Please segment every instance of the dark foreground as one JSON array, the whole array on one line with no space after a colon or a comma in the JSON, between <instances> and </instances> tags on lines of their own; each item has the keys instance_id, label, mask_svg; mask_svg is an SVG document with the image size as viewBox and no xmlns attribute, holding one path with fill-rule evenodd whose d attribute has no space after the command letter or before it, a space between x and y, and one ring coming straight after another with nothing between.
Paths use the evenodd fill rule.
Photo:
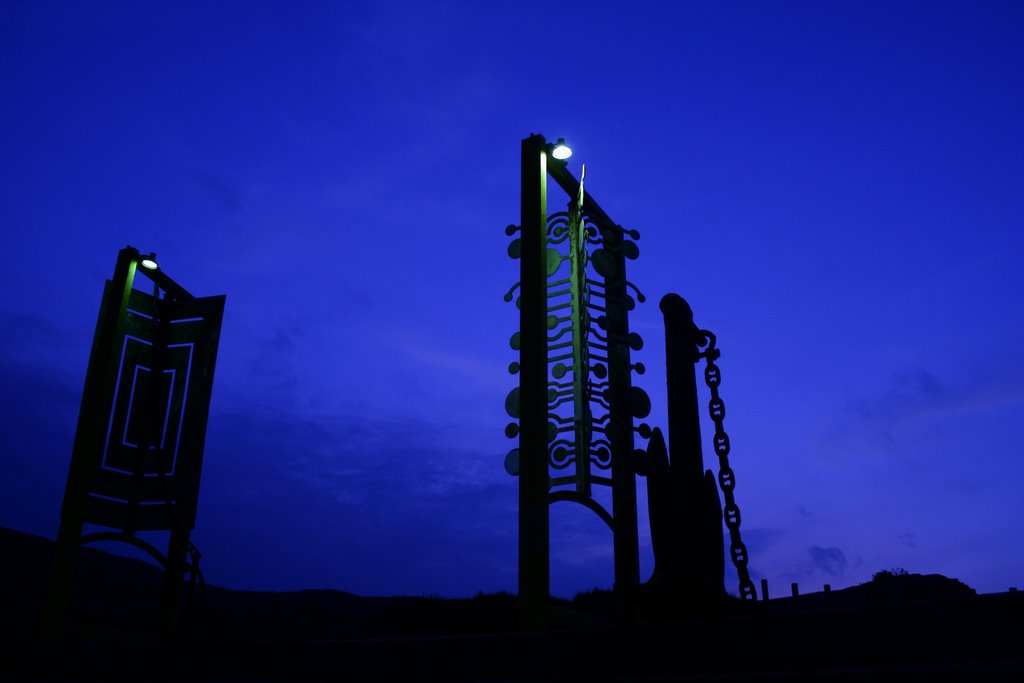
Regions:
<instances>
[{"instance_id":1,"label":"dark foreground","mask_svg":"<svg viewBox=\"0 0 1024 683\"><path fill-rule=\"evenodd\" d=\"M0 656L0 680L135 681L737 681L770 680L831 681L983 681L1024 680L1024 596L1018 592L977 596L957 582L941 577L898 577L828 594L816 594L752 604L699 605L672 595L646 592L623 601L605 593L552 603L550 630L525 632L515 630L515 598L503 594L456 600L409 598L364 598L340 592L254 593L212 588L194 601L187 629L175 643L159 639L151 625L160 576L155 568L94 551L81 555L81 585L71 609L63 643L43 644L34 637L34 622L45 586L46 562L52 549L46 540L0 529L3 652Z\"/></svg>"}]
</instances>

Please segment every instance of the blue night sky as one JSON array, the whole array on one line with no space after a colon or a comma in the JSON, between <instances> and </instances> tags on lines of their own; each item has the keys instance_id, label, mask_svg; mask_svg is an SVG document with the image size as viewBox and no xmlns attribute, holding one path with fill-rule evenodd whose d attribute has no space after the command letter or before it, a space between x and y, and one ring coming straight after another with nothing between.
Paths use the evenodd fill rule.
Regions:
<instances>
[{"instance_id":1,"label":"blue night sky","mask_svg":"<svg viewBox=\"0 0 1024 683\"><path fill-rule=\"evenodd\" d=\"M54 538L101 288L126 243L158 254L166 272L198 295L227 294L195 535L210 583L248 589L336 588L366 594L464 595L516 588L517 481L505 473L504 401L517 311L501 297L519 277L503 228L519 220L519 140L534 132L571 141L573 174L586 162L587 189L616 221L642 233L631 277L649 297L630 320L645 339L643 385L656 404L650 423L664 427L664 345L658 299L673 291L690 300L700 325L717 332L739 502L754 581L766 576L777 596L798 580L805 591L854 585L889 567L956 577L984 593L1024 584L1024 451L1024 316L1024 5L1018 2L590 2L4 2L0 8L0 293L0 525ZM599 519L581 506L553 506L552 592L565 596L612 582L611 537ZM641 567L646 578L652 565L641 481Z\"/></svg>"}]
</instances>

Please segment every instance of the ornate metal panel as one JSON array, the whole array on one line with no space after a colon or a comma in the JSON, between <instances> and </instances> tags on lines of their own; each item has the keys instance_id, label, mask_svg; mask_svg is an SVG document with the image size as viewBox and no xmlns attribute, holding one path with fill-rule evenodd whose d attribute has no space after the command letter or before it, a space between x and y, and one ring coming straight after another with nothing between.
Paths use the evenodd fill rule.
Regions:
<instances>
[{"instance_id":1,"label":"ornate metal panel","mask_svg":"<svg viewBox=\"0 0 1024 683\"><path fill-rule=\"evenodd\" d=\"M521 380L505 399L506 412L514 421L506 425L505 434L520 441L505 458L506 471L520 477L520 594L548 594L547 503L574 500L598 514L613 530L617 586L638 584L634 433L648 438L651 429L645 424L635 425L634 419L648 416L651 404L644 390L631 385L632 372L643 373L643 364L631 363L631 352L642 348L641 336L629 331L628 314L644 296L626 279L626 261L638 257L638 233L613 223L560 162L548 157L546 143L540 135L523 141L523 222L505 231L515 237L507 249L510 256L520 260L521 279L504 297L520 309L521 328L511 336L510 347L520 352L520 360L509 365L510 372ZM570 196L566 212L546 214L546 181L549 174ZM595 487L611 488L611 511L595 497Z\"/></svg>"},{"instance_id":2,"label":"ornate metal panel","mask_svg":"<svg viewBox=\"0 0 1024 683\"><path fill-rule=\"evenodd\" d=\"M628 332L627 313L637 302L621 289L635 287L623 279L624 261L639 254L635 244L624 237L636 235L617 226L600 227L580 211L581 200L574 201L569 211L550 215L547 228L548 244L547 273L547 360L550 374L548 388L548 427L551 486L558 499L573 499L592 507L612 527L612 515L592 499L592 486L613 486L611 475L613 449L632 451L633 418L644 418L650 413L650 403L644 390L627 385L631 371L644 372L643 364L630 364L630 352L642 348L640 335ZM516 386L506 399L506 410L511 418L519 419L520 390ZM513 449L506 460L506 467L512 474L518 474L518 449ZM518 423L510 423L505 432L512 438L519 434ZM634 428L646 438L651 433L645 423ZM520 339L516 332L509 343L518 351ZM512 374L518 373L518 364L511 365ZM645 297L637 291L637 299L642 302ZM624 410L614 410L624 402Z\"/></svg>"},{"instance_id":3,"label":"ornate metal panel","mask_svg":"<svg viewBox=\"0 0 1024 683\"><path fill-rule=\"evenodd\" d=\"M188 539L195 524L200 475L214 369L225 297L196 298L164 273L150 258L129 246L119 253L114 277L106 283L88 367L61 516L55 564L43 620L44 635L57 639L69 592L76 550L83 543L112 540L127 542L147 552L165 567L164 628L167 633L175 630L180 587L185 570L198 574L198 552ZM169 531L166 554L136 535L136 531ZM139 273L153 282L153 295L133 288ZM115 530L82 535L87 522Z\"/></svg>"},{"instance_id":4,"label":"ornate metal panel","mask_svg":"<svg viewBox=\"0 0 1024 683\"><path fill-rule=\"evenodd\" d=\"M84 521L123 530L172 530L176 523L191 530L194 526L206 419L224 297L185 300L161 299L137 290L130 291L128 305L121 314L121 331L113 344L120 349L109 423L88 498Z\"/></svg>"}]
</instances>

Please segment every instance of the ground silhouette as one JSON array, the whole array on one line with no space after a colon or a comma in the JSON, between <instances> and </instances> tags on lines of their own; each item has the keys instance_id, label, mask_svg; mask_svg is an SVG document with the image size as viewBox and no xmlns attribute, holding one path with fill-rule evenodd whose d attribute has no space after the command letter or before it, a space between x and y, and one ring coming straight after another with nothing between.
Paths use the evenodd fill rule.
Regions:
<instances>
[{"instance_id":1,"label":"ground silhouette","mask_svg":"<svg viewBox=\"0 0 1024 683\"><path fill-rule=\"evenodd\" d=\"M881 573L863 586L754 603L731 598L696 605L691 597L663 586L644 586L624 600L606 590L550 602L551 628L545 631L517 632L515 597L504 593L461 599L421 597L365 597L331 589L278 593L238 591L212 586L192 603L186 630L176 641L159 640L156 628L161 571L153 565L86 547L81 551L65 641L52 646L35 640L33 626L41 605L54 548L51 540L0 528L0 582L1 680L206 681L425 680L435 681L578 680L756 680L760 679L848 681L857 680L1018 680L1024 673L1018 626L1024 613L1024 601L1019 593L979 595L959 581L936 575Z\"/></svg>"}]
</instances>

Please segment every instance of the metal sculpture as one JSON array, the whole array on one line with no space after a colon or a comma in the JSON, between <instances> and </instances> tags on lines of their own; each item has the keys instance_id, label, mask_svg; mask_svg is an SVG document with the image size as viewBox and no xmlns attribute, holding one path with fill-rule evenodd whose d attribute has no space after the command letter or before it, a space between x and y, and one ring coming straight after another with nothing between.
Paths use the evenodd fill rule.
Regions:
<instances>
[{"instance_id":1,"label":"metal sculpture","mask_svg":"<svg viewBox=\"0 0 1024 683\"><path fill-rule=\"evenodd\" d=\"M526 625L543 624L549 590L549 503L560 501L578 502L593 510L613 530L616 588L639 584L634 432L647 439L651 431L645 423L635 427L634 419L649 415L651 403L643 390L632 386L632 372L643 373L643 365L631 363L630 353L642 347L641 337L629 331L628 314L642 294L626 279L625 262L637 258L637 231L624 229L609 218L564 166L541 135L531 135L522 144L521 226L508 226L506 235L520 234L508 247L509 256L520 260L520 281L505 296L520 308L520 327L509 343L520 355L508 368L521 379L506 399L506 413L515 420L506 427L506 435L520 442L506 457L506 470L519 477L519 591L522 622ZM550 175L569 197L568 211L547 215L547 179ZM611 488L611 511L594 498L594 486Z\"/></svg>"},{"instance_id":2,"label":"metal sculpture","mask_svg":"<svg viewBox=\"0 0 1024 683\"><path fill-rule=\"evenodd\" d=\"M62 510L55 565L42 626L50 639L58 637L66 608L77 547L97 541L122 541L144 550L165 568L163 599L163 630L170 633L176 628L181 587L185 573L198 574L198 552L188 538L195 523L201 467L214 370L225 296L196 298L159 269L152 255L144 257L132 246L119 251L114 276L105 286L85 383ZM170 531L166 554L135 534L140 531ZM138 274L146 275L153 283L152 296L133 287ZM114 529L83 535L85 523Z\"/></svg>"},{"instance_id":3,"label":"metal sculpture","mask_svg":"<svg viewBox=\"0 0 1024 683\"><path fill-rule=\"evenodd\" d=\"M666 370L671 463L660 430L655 430L649 445L648 497L656 582L682 587L709 596L724 594L724 545L722 535L723 510L712 470L704 470L702 452L695 362L705 359L705 380L711 394L707 409L715 427L713 446L719 461L718 483L725 497L724 520L730 534L730 555L738 573L740 598L756 600L756 593L747 568L747 551L740 535L740 511L734 500L735 474L729 464L730 440L724 429L725 405L719 394L721 371L715 362L720 356L715 334L694 325L692 308L678 295L670 294L661 299L660 307L664 317L666 336Z\"/></svg>"}]
</instances>

